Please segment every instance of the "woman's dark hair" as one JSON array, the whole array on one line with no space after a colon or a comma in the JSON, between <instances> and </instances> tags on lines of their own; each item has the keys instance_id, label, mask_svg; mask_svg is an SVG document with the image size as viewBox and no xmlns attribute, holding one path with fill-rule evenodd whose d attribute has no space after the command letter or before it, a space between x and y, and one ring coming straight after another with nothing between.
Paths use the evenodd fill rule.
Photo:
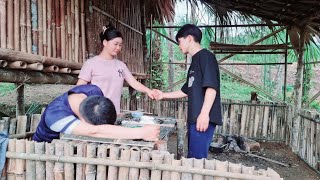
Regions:
<instances>
[{"instance_id":1,"label":"woman's dark hair","mask_svg":"<svg viewBox=\"0 0 320 180\"><path fill-rule=\"evenodd\" d=\"M188 36L189 35L193 36L195 42L201 43L202 35L202 33L200 29L196 25L190 24L185 24L185 25L181 27L176 36L176 38L175 36L177 43L179 38L184 38Z\"/></svg>"},{"instance_id":2,"label":"woman's dark hair","mask_svg":"<svg viewBox=\"0 0 320 180\"><path fill-rule=\"evenodd\" d=\"M106 26L103 26L103 30L100 34L100 39L102 44L103 40L107 40L108 41L118 37L121 37L122 39L122 35L121 32L116 29L111 22Z\"/></svg>"},{"instance_id":3,"label":"woman's dark hair","mask_svg":"<svg viewBox=\"0 0 320 180\"><path fill-rule=\"evenodd\" d=\"M111 100L103 96L90 96L86 98L80 103L80 113L87 122L94 125L109 124L114 124L116 120L117 115L116 112L114 105Z\"/></svg>"}]
</instances>

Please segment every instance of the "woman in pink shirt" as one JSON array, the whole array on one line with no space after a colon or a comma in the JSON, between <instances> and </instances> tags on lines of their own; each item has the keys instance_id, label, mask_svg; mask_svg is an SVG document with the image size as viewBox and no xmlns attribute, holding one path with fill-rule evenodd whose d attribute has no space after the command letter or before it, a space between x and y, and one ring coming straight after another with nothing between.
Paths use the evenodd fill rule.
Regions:
<instances>
[{"instance_id":1,"label":"woman in pink shirt","mask_svg":"<svg viewBox=\"0 0 320 180\"><path fill-rule=\"evenodd\" d=\"M118 115L120 112L120 106L121 94L124 80L134 89L147 94L150 98L154 99L154 92L136 80L131 73L125 64L121 61L114 58L121 50L123 38L121 33L110 23L107 27L103 26L103 30L100 34L100 39L103 45L103 49L100 54L89 59L85 62L78 77L79 77L77 84L78 85L86 84L90 83L99 86L103 93L105 97L109 98L114 104Z\"/></svg>"}]
</instances>

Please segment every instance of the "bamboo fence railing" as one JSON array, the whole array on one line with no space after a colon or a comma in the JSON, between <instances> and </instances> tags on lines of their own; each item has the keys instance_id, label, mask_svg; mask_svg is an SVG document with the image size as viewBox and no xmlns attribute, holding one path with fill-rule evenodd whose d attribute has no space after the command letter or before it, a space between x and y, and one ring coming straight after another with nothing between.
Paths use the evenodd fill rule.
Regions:
<instances>
[{"instance_id":1,"label":"bamboo fence railing","mask_svg":"<svg viewBox=\"0 0 320 180\"><path fill-rule=\"evenodd\" d=\"M99 180L112 179L149 179L153 180L168 179L176 180L181 179L185 180L212 179L238 179L271 180L282 179L275 171L270 168L266 170L262 169L255 169L255 167L247 167L241 164L236 164L226 161L224 162L216 160L198 159L190 159L184 158L180 160L175 160L172 154L167 151L152 150L151 148L141 148L133 146L119 146L111 144L56 140L51 143L36 142L23 139L10 139L6 155L7 159L6 177L9 179L72 179L83 179L90 180L95 179Z\"/></svg>"}]
</instances>

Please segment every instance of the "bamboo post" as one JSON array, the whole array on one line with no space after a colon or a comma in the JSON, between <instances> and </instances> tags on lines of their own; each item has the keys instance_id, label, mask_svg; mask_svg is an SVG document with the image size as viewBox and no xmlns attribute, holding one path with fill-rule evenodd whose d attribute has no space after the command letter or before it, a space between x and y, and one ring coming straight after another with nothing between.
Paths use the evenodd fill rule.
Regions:
<instances>
[{"instance_id":1,"label":"bamboo post","mask_svg":"<svg viewBox=\"0 0 320 180\"><path fill-rule=\"evenodd\" d=\"M193 166L193 162L194 158L182 158L182 166L186 168L192 168ZM188 180L192 180L192 174L190 173L182 173L181 175L181 179Z\"/></svg>"},{"instance_id":2,"label":"bamboo post","mask_svg":"<svg viewBox=\"0 0 320 180\"><path fill-rule=\"evenodd\" d=\"M231 115L230 113L229 128L229 133L227 130L227 134L232 134L230 135L234 134L235 119L236 118L235 107L237 105L231 105L230 110Z\"/></svg>"},{"instance_id":3,"label":"bamboo post","mask_svg":"<svg viewBox=\"0 0 320 180\"><path fill-rule=\"evenodd\" d=\"M52 46L51 42L52 38L52 0L47 0L47 14L43 14L46 15L47 23L46 21L47 25L47 38L46 36L47 40L47 54L46 56L52 57Z\"/></svg>"},{"instance_id":4,"label":"bamboo post","mask_svg":"<svg viewBox=\"0 0 320 180\"><path fill-rule=\"evenodd\" d=\"M261 108L262 107L258 106L256 108L256 113L254 123L254 128L253 137L257 138L258 136L258 129L259 131L258 127L259 129L260 119Z\"/></svg>"},{"instance_id":5,"label":"bamboo post","mask_svg":"<svg viewBox=\"0 0 320 180\"><path fill-rule=\"evenodd\" d=\"M268 128L269 114L269 109L270 107L268 106L263 107L265 108L264 110L263 125L263 130L262 134L263 138L266 138L267 136Z\"/></svg>"},{"instance_id":6,"label":"bamboo post","mask_svg":"<svg viewBox=\"0 0 320 180\"><path fill-rule=\"evenodd\" d=\"M40 161L36 161L36 179L46 179L46 171L44 171L46 168L46 162ZM35 154L37 154L41 155L45 154L45 146L44 142L35 142Z\"/></svg>"},{"instance_id":7,"label":"bamboo post","mask_svg":"<svg viewBox=\"0 0 320 180\"><path fill-rule=\"evenodd\" d=\"M82 48L82 63L84 63L86 59L86 41L85 20L84 5L85 7L84 3L85 5L85 0L81 0L81 38L82 44L81 42Z\"/></svg>"},{"instance_id":8,"label":"bamboo post","mask_svg":"<svg viewBox=\"0 0 320 180\"><path fill-rule=\"evenodd\" d=\"M42 24L43 34L42 32L43 36L42 38L43 42L43 54L44 56L48 56L47 49L48 49L47 38L47 0L42 0Z\"/></svg>"},{"instance_id":9,"label":"bamboo post","mask_svg":"<svg viewBox=\"0 0 320 180\"><path fill-rule=\"evenodd\" d=\"M72 163L64 163L64 169L65 175L64 173L65 177L64 175L65 180L74 180L75 178L75 171L74 164ZM74 155L74 143L72 142L65 142L64 145L64 156L69 157L73 157Z\"/></svg>"},{"instance_id":10,"label":"bamboo post","mask_svg":"<svg viewBox=\"0 0 320 180\"><path fill-rule=\"evenodd\" d=\"M26 162L26 180L32 180L36 179L36 166L35 161L29 160L28 160ZM33 141L26 141L26 153L29 153L34 154L35 152L35 142Z\"/></svg>"},{"instance_id":11,"label":"bamboo post","mask_svg":"<svg viewBox=\"0 0 320 180\"><path fill-rule=\"evenodd\" d=\"M150 160L150 151L152 150L151 148L147 148L143 147L142 149L141 147L141 162L149 162ZM142 180L149 180L149 178L150 170L148 169L140 169L140 174L139 179Z\"/></svg>"},{"instance_id":12,"label":"bamboo post","mask_svg":"<svg viewBox=\"0 0 320 180\"><path fill-rule=\"evenodd\" d=\"M16 159L15 175L15 179L18 180L25 180L26 176L25 178L25 167L26 169L25 163L26 163L24 159ZM26 147L25 140L23 139L21 140L16 140L16 152L19 153L25 153L26 151Z\"/></svg>"},{"instance_id":13,"label":"bamboo post","mask_svg":"<svg viewBox=\"0 0 320 180\"><path fill-rule=\"evenodd\" d=\"M277 115L277 108L273 108L273 115L271 123L272 121L272 136L271 136L274 140L276 138L277 128L277 120L278 122Z\"/></svg>"},{"instance_id":14,"label":"bamboo post","mask_svg":"<svg viewBox=\"0 0 320 180\"><path fill-rule=\"evenodd\" d=\"M31 3L30 1L32 0L26 0L26 34L27 38L26 42L27 48L26 48L28 53L32 53L32 43L31 36L32 38L31 23Z\"/></svg>"},{"instance_id":15,"label":"bamboo post","mask_svg":"<svg viewBox=\"0 0 320 180\"><path fill-rule=\"evenodd\" d=\"M14 17L14 49L18 51L20 50L20 28L19 24L20 20L20 0L14 0L14 15L13 13Z\"/></svg>"},{"instance_id":16,"label":"bamboo post","mask_svg":"<svg viewBox=\"0 0 320 180\"><path fill-rule=\"evenodd\" d=\"M4 131L4 127L5 121L4 120L0 120L0 132L3 131Z\"/></svg>"},{"instance_id":17,"label":"bamboo post","mask_svg":"<svg viewBox=\"0 0 320 180\"><path fill-rule=\"evenodd\" d=\"M184 155L185 154L184 149L185 130L184 125L184 121L181 119L177 119L177 158L178 160L182 158ZM179 108L181 108L180 105Z\"/></svg>"},{"instance_id":18,"label":"bamboo post","mask_svg":"<svg viewBox=\"0 0 320 180\"><path fill-rule=\"evenodd\" d=\"M247 105L243 105L241 120L241 124L240 135L245 135L245 127L247 119L247 113L248 107Z\"/></svg>"},{"instance_id":19,"label":"bamboo post","mask_svg":"<svg viewBox=\"0 0 320 180\"><path fill-rule=\"evenodd\" d=\"M97 180L107 180L107 167L102 165L98 165L97 168ZM108 146L105 144L100 144L102 145L98 145L98 147L97 158L101 159L105 159L107 158L107 154Z\"/></svg>"},{"instance_id":20,"label":"bamboo post","mask_svg":"<svg viewBox=\"0 0 320 180\"><path fill-rule=\"evenodd\" d=\"M71 0L71 11L70 9L71 13L71 53L72 61L76 62L75 57L75 0Z\"/></svg>"},{"instance_id":21,"label":"bamboo post","mask_svg":"<svg viewBox=\"0 0 320 180\"><path fill-rule=\"evenodd\" d=\"M1 16L0 21L0 36L1 34L0 47L2 48L6 48L7 46L7 35L6 31L7 23L7 19L6 14L7 16L6 4L6 0L0 0L0 18Z\"/></svg>"},{"instance_id":22,"label":"bamboo post","mask_svg":"<svg viewBox=\"0 0 320 180\"><path fill-rule=\"evenodd\" d=\"M119 158L120 151L119 147L118 147L114 145L110 145L109 147L110 151L110 160L118 160ZM117 180L118 178L118 167L114 166L109 166L108 171L108 178L106 179L111 180Z\"/></svg>"},{"instance_id":23,"label":"bamboo post","mask_svg":"<svg viewBox=\"0 0 320 180\"><path fill-rule=\"evenodd\" d=\"M76 179L84 179L86 178L85 173L85 165L83 164L76 164ZM78 143L77 146L77 157L85 157L86 145L86 143Z\"/></svg>"},{"instance_id":24,"label":"bamboo post","mask_svg":"<svg viewBox=\"0 0 320 180\"><path fill-rule=\"evenodd\" d=\"M95 165L91 165L87 164L86 167L85 173L86 175L86 180L95 180L96 174L96 167ZM87 148L86 157L93 158L97 157L96 156L96 152L97 144L93 143L89 143L88 145L87 143Z\"/></svg>"},{"instance_id":25,"label":"bamboo post","mask_svg":"<svg viewBox=\"0 0 320 180\"><path fill-rule=\"evenodd\" d=\"M74 45L75 43L74 47L75 53L74 51L75 56L74 58L75 62L79 62L79 36L80 32L79 25L80 21L79 16L79 0L74 0L75 2L74 6L75 20L75 28L74 32L75 33L74 37L75 35Z\"/></svg>"},{"instance_id":26,"label":"bamboo post","mask_svg":"<svg viewBox=\"0 0 320 180\"><path fill-rule=\"evenodd\" d=\"M210 160L206 159L205 159L204 163L205 169L212 170L216 169L215 168L215 159ZM214 180L214 177L212 176L205 176L204 179L207 180Z\"/></svg>"},{"instance_id":27,"label":"bamboo post","mask_svg":"<svg viewBox=\"0 0 320 180\"><path fill-rule=\"evenodd\" d=\"M38 16L38 4L37 0L31 0L31 28L32 34L31 32L32 39L31 46L31 50L33 54L38 54L39 52L39 42L38 44L39 36L38 25L39 21Z\"/></svg>"},{"instance_id":28,"label":"bamboo post","mask_svg":"<svg viewBox=\"0 0 320 180\"><path fill-rule=\"evenodd\" d=\"M59 11L63 10L64 12L64 7L62 8L60 8L60 0L56 0L55 2L54 0L55 6L55 18L56 34L56 41L53 42L56 42L56 57L61 58L61 23L60 23L62 18L61 17L65 18L63 17L65 16L61 16L61 12Z\"/></svg>"},{"instance_id":29,"label":"bamboo post","mask_svg":"<svg viewBox=\"0 0 320 180\"><path fill-rule=\"evenodd\" d=\"M243 174L249 175L253 175L254 170L254 166L250 167L247 167L242 165L242 170L241 170Z\"/></svg>"},{"instance_id":30,"label":"bamboo post","mask_svg":"<svg viewBox=\"0 0 320 180\"><path fill-rule=\"evenodd\" d=\"M121 151L120 160L125 161L129 161L130 159L130 152L131 154L129 147L127 146L122 146L120 147ZM129 174L129 168L127 167L119 167L119 179L124 180L128 180Z\"/></svg>"},{"instance_id":31,"label":"bamboo post","mask_svg":"<svg viewBox=\"0 0 320 180\"><path fill-rule=\"evenodd\" d=\"M9 128L9 135L14 134L16 134L17 120L18 119L12 118L14 119L10 119Z\"/></svg>"},{"instance_id":32,"label":"bamboo post","mask_svg":"<svg viewBox=\"0 0 320 180\"><path fill-rule=\"evenodd\" d=\"M27 36L26 31L26 7L25 0L21 0L23 1L20 1L20 30L21 28L20 33L21 42L20 40L21 46L21 51L23 52L27 52L26 39L26 34Z\"/></svg>"},{"instance_id":33,"label":"bamboo post","mask_svg":"<svg viewBox=\"0 0 320 180\"><path fill-rule=\"evenodd\" d=\"M56 11L55 6L56 2L58 2L58 0L50 2L52 3L51 12L51 40L52 57L58 57L56 56L57 52L56 45L57 45L56 40L56 14L60 13L58 12L60 11Z\"/></svg>"},{"instance_id":34,"label":"bamboo post","mask_svg":"<svg viewBox=\"0 0 320 180\"><path fill-rule=\"evenodd\" d=\"M171 180L180 180L181 178L181 173L173 171L172 173L171 171ZM173 166L181 166L181 160L173 160L172 163Z\"/></svg>"},{"instance_id":35,"label":"bamboo post","mask_svg":"<svg viewBox=\"0 0 320 180\"><path fill-rule=\"evenodd\" d=\"M165 151L164 154L164 164L166 164L171 165L174 158L172 153L171 155L168 151ZM170 180L171 178L171 172L169 171L163 171L162 174L162 179L166 179Z\"/></svg>"},{"instance_id":36,"label":"bamboo post","mask_svg":"<svg viewBox=\"0 0 320 180\"><path fill-rule=\"evenodd\" d=\"M46 174L46 178L44 179L49 180L54 180L55 178L54 166L54 162L50 161L46 161L45 168ZM54 155L55 153L55 143L51 142L53 143L45 143L45 154L48 155Z\"/></svg>"},{"instance_id":37,"label":"bamboo post","mask_svg":"<svg viewBox=\"0 0 320 180\"><path fill-rule=\"evenodd\" d=\"M59 72L59 67L55 65L50 65L52 66L47 66L43 68L43 72Z\"/></svg>"},{"instance_id":38,"label":"bamboo post","mask_svg":"<svg viewBox=\"0 0 320 180\"><path fill-rule=\"evenodd\" d=\"M224 113L223 119L222 134L227 134L227 129L228 121L229 117L228 119L229 109L230 109L228 105L224 112L223 115Z\"/></svg>"},{"instance_id":39,"label":"bamboo post","mask_svg":"<svg viewBox=\"0 0 320 180\"><path fill-rule=\"evenodd\" d=\"M140 150L138 147L131 147L130 150L130 161L137 162L141 161L140 160L141 151ZM139 169L137 168L130 168L129 171L129 180L134 180L139 178Z\"/></svg>"},{"instance_id":40,"label":"bamboo post","mask_svg":"<svg viewBox=\"0 0 320 180\"><path fill-rule=\"evenodd\" d=\"M17 116L17 129L16 134L21 134L26 133L27 120L27 116Z\"/></svg>"},{"instance_id":41,"label":"bamboo post","mask_svg":"<svg viewBox=\"0 0 320 180\"><path fill-rule=\"evenodd\" d=\"M163 163L164 153L162 151L155 150L151 151L151 153L152 163L157 164L161 164ZM161 170L151 170L151 179L154 180L161 180Z\"/></svg>"},{"instance_id":42,"label":"bamboo post","mask_svg":"<svg viewBox=\"0 0 320 180\"><path fill-rule=\"evenodd\" d=\"M38 54L42 56L43 54L44 56L43 42L44 44L43 40L44 34L43 36L44 31L43 24L43 0L37 0L38 4L38 33Z\"/></svg>"},{"instance_id":43,"label":"bamboo post","mask_svg":"<svg viewBox=\"0 0 320 180\"><path fill-rule=\"evenodd\" d=\"M65 31L66 33L65 28L65 0L60 0L60 18L61 22L60 20L61 34L61 58L65 60L66 60L66 40Z\"/></svg>"},{"instance_id":44,"label":"bamboo post","mask_svg":"<svg viewBox=\"0 0 320 180\"><path fill-rule=\"evenodd\" d=\"M5 121L4 124L4 129L9 135L9 129L10 117L3 117L1 118Z\"/></svg>"},{"instance_id":45,"label":"bamboo post","mask_svg":"<svg viewBox=\"0 0 320 180\"><path fill-rule=\"evenodd\" d=\"M68 60L71 61L72 61L73 57L72 59L72 41L71 26L71 0L69 1L67 1L67 31L68 37L67 35L68 41L68 48L67 46L68 52Z\"/></svg>"},{"instance_id":46,"label":"bamboo post","mask_svg":"<svg viewBox=\"0 0 320 180\"><path fill-rule=\"evenodd\" d=\"M231 163L229 161L229 172L236 173L237 173L241 174L242 168L242 164L240 163L241 164L237 164ZM236 179L228 179L231 180L238 180Z\"/></svg>"},{"instance_id":47,"label":"bamboo post","mask_svg":"<svg viewBox=\"0 0 320 180\"><path fill-rule=\"evenodd\" d=\"M247 136L252 137L254 127L254 123L252 122L254 122L254 118L255 114L256 106L251 106L250 108L250 112L249 121L248 121L246 129L247 129Z\"/></svg>"},{"instance_id":48,"label":"bamboo post","mask_svg":"<svg viewBox=\"0 0 320 180\"><path fill-rule=\"evenodd\" d=\"M8 64L9 63L5 60L0 60L0 67L6 67Z\"/></svg>"},{"instance_id":49,"label":"bamboo post","mask_svg":"<svg viewBox=\"0 0 320 180\"><path fill-rule=\"evenodd\" d=\"M193 167L199 169L204 169L204 159L194 159L193 163L194 161ZM193 174L193 178L191 179L196 180L203 180L204 178L204 176L202 175L197 174Z\"/></svg>"},{"instance_id":50,"label":"bamboo post","mask_svg":"<svg viewBox=\"0 0 320 180\"><path fill-rule=\"evenodd\" d=\"M14 5L14 1L12 0L7 1L8 4L7 5L7 27L8 43L7 48L13 50L14 48L14 13L13 9Z\"/></svg>"},{"instance_id":51,"label":"bamboo post","mask_svg":"<svg viewBox=\"0 0 320 180\"><path fill-rule=\"evenodd\" d=\"M9 62L7 66L8 67L12 69L26 69L27 67L27 63L26 63L22 61L12 61L14 62Z\"/></svg>"},{"instance_id":52,"label":"bamboo post","mask_svg":"<svg viewBox=\"0 0 320 180\"><path fill-rule=\"evenodd\" d=\"M215 162L216 164L215 166L217 171L224 172L228 172L228 161L224 161L224 162L216 160ZM227 178L221 177L216 177L215 180L227 180Z\"/></svg>"},{"instance_id":53,"label":"bamboo post","mask_svg":"<svg viewBox=\"0 0 320 180\"><path fill-rule=\"evenodd\" d=\"M10 180L15 180L15 173L14 175L16 166L16 160L14 159L9 158L8 160L7 171L7 179ZM8 147L8 151L11 152L16 152L16 141L18 140L14 139L9 139Z\"/></svg>"},{"instance_id":54,"label":"bamboo post","mask_svg":"<svg viewBox=\"0 0 320 180\"><path fill-rule=\"evenodd\" d=\"M30 64L27 64L27 65L26 69L31 70L33 70L42 71L44 67L45 66L41 63L34 63Z\"/></svg>"},{"instance_id":55,"label":"bamboo post","mask_svg":"<svg viewBox=\"0 0 320 180\"><path fill-rule=\"evenodd\" d=\"M65 174L64 167L64 163L60 162L56 162L55 161L53 170L54 174L54 180L64 180ZM52 143L50 144L54 144L55 148L54 151L55 155L60 156L58 157L63 157L64 155L64 142L59 140L58 140L56 141L54 142L56 143ZM70 172L65 172L68 173Z\"/></svg>"}]
</instances>

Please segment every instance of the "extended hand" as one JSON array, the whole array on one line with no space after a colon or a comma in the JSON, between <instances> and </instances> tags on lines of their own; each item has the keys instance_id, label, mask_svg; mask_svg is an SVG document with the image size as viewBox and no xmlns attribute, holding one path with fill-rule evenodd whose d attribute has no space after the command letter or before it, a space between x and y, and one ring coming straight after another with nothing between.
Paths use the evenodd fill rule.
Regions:
<instances>
[{"instance_id":1,"label":"extended hand","mask_svg":"<svg viewBox=\"0 0 320 180\"><path fill-rule=\"evenodd\" d=\"M197 122L196 127L197 131L204 132L206 131L209 125L209 115L207 114L201 114L201 112L197 119Z\"/></svg>"},{"instance_id":2,"label":"extended hand","mask_svg":"<svg viewBox=\"0 0 320 180\"><path fill-rule=\"evenodd\" d=\"M162 100L164 97L164 93L161 91L157 89L153 89L153 90L155 93L155 99L158 100Z\"/></svg>"},{"instance_id":3,"label":"extended hand","mask_svg":"<svg viewBox=\"0 0 320 180\"><path fill-rule=\"evenodd\" d=\"M146 141L158 141L159 139L160 130L160 126L154 125L145 125L142 129L143 134L143 138L142 139Z\"/></svg>"}]
</instances>

